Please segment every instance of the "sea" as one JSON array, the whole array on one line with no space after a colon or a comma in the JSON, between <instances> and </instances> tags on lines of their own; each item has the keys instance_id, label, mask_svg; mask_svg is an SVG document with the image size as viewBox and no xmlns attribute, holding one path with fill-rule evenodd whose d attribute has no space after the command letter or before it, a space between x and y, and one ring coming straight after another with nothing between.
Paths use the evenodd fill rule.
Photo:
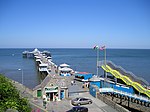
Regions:
<instances>
[{"instance_id":1,"label":"sea","mask_svg":"<svg viewBox=\"0 0 150 112\"><path fill-rule=\"evenodd\" d=\"M2 74L9 78L10 78L21 83L22 83L22 79L24 85L32 89L36 86L41 83L41 80L37 70L36 64L34 59L23 58L22 56L22 52L28 50L28 51L32 51L35 49L31 48L1 48L0 51L0 74ZM106 59L123 68L127 71L131 72L138 77L140 77L144 79L149 83L150 83L150 49L106 49ZM97 51L91 48L62 48L41 48L38 50L42 51L47 50L51 52L53 62L58 66L63 63L69 64L72 69L76 71L83 72L88 72L92 73L96 75L96 70L97 70L96 66L97 58ZM104 51L99 51L99 61L104 60ZM103 71L100 67L99 70L99 74L97 75L103 75Z\"/></svg>"}]
</instances>

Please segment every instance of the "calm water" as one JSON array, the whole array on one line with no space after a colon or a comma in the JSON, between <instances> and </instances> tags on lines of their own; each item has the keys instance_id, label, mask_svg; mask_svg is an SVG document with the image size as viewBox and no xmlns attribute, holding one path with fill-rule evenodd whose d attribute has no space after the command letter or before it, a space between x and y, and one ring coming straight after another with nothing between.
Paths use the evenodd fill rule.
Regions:
<instances>
[{"instance_id":1,"label":"calm water","mask_svg":"<svg viewBox=\"0 0 150 112\"><path fill-rule=\"evenodd\" d=\"M34 49L0 49L0 73L1 73L8 77L17 81L21 82L21 76L22 72L17 69L22 69L23 71L24 84L30 88L34 87L40 83L40 79L37 73L37 71L34 60L32 59L28 59L22 58L22 52L26 50L32 51ZM132 72L136 75L142 77L148 81L150 84L150 50L146 49L139 50L137 49L108 49L107 52L107 60L109 60L113 61L116 65L120 65L121 66L128 71ZM70 65L74 70L79 71L83 71L90 72L96 74L96 51L92 49L39 49L40 51L47 50L51 52L53 61L55 63L58 65L62 63L66 63ZM104 52L100 50L100 60L104 60ZM100 70L100 75L103 73L101 69Z\"/></svg>"}]
</instances>

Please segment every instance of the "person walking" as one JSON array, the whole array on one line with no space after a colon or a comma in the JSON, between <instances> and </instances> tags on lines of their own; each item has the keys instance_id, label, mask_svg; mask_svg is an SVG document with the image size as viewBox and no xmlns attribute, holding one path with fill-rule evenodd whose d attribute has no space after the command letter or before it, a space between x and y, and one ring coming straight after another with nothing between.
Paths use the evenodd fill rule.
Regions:
<instances>
[{"instance_id":1,"label":"person walking","mask_svg":"<svg viewBox=\"0 0 150 112\"><path fill-rule=\"evenodd\" d=\"M54 100L56 103L57 99L56 95L54 95L54 96Z\"/></svg>"}]
</instances>

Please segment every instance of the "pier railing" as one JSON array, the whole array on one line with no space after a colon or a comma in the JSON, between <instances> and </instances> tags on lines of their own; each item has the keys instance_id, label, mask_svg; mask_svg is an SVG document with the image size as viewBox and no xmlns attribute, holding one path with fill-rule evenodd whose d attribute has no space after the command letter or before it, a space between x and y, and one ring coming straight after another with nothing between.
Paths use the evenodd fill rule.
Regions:
<instances>
[{"instance_id":1,"label":"pier railing","mask_svg":"<svg viewBox=\"0 0 150 112\"><path fill-rule=\"evenodd\" d=\"M97 96L97 98L104 102L105 103L113 108L119 112L129 112L129 110L118 104L114 102L110 99L102 95L103 94L98 93Z\"/></svg>"},{"instance_id":2,"label":"pier railing","mask_svg":"<svg viewBox=\"0 0 150 112\"><path fill-rule=\"evenodd\" d=\"M147 102L144 103L143 100L140 102L143 102L143 103L139 103L140 101L138 102L136 96L135 97L136 99L135 100L131 100L134 98L128 97L128 99L125 95L121 95L118 91L118 93L114 93L114 96L112 93L112 95L110 94L105 94L97 93L97 98L101 100L113 108L119 112L129 112L129 110L125 108L124 107L124 106L127 107L133 108L134 111L138 110L144 112L149 112L150 108L148 106L149 103ZM116 96L115 94L119 94L120 94L119 97L118 96L118 95ZM125 98L124 99L120 98L120 96Z\"/></svg>"},{"instance_id":3,"label":"pier railing","mask_svg":"<svg viewBox=\"0 0 150 112\"><path fill-rule=\"evenodd\" d=\"M141 96L136 94L132 94L127 92L120 91L112 88L100 88L99 91L101 93L116 93L121 95L128 96L128 97L141 100L141 101L150 102L150 100L146 97Z\"/></svg>"}]
</instances>

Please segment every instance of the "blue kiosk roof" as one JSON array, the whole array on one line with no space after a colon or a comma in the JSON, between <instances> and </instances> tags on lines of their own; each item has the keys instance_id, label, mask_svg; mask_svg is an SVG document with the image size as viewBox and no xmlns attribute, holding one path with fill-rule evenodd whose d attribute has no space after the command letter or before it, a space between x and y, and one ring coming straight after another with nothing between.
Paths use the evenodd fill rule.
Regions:
<instances>
[{"instance_id":1,"label":"blue kiosk roof","mask_svg":"<svg viewBox=\"0 0 150 112\"><path fill-rule=\"evenodd\" d=\"M92 73L84 72L79 72L75 75L81 76L92 75Z\"/></svg>"}]
</instances>

